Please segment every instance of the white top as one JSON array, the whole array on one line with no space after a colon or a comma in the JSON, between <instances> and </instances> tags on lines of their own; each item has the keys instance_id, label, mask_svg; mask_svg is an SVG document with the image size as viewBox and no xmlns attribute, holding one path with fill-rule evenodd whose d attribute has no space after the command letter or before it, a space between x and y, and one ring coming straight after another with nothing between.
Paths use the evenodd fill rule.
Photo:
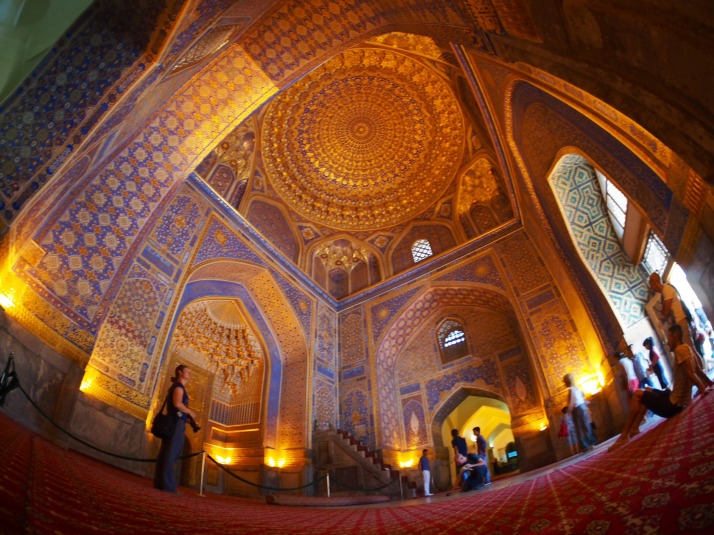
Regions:
<instances>
[{"instance_id":1,"label":"white top","mask_svg":"<svg viewBox=\"0 0 714 535\"><path fill-rule=\"evenodd\" d=\"M643 353L639 352L635 355L633 360L634 370L636 376L638 380L642 380L646 379L647 375L647 371L649 364L646 358Z\"/></svg>"},{"instance_id":2,"label":"white top","mask_svg":"<svg viewBox=\"0 0 714 535\"><path fill-rule=\"evenodd\" d=\"M619 364L623 369L627 377L627 382L638 379L635 373L633 361L629 358L625 356L619 360Z\"/></svg>"},{"instance_id":3,"label":"white top","mask_svg":"<svg viewBox=\"0 0 714 535\"><path fill-rule=\"evenodd\" d=\"M681 301L678 292L672 285L667 283L663 285L662 292L662 297L663 303L671 300L671 310L674 316L675 323L679 323L683 319L685 319L685 314L682 308Z\"/></svg>"},{"instance_id":4,"label":"white top","mask_svg":"<svg viewBox=\"0 0 714 535\"><path fill-rule=\"evenodd\" d=\"M575 386L569 387L570 395L569 412L572 412L572 409L584 403L585 403L585 399L584 394L579 388Z\"/></svg>"}]
</instances>

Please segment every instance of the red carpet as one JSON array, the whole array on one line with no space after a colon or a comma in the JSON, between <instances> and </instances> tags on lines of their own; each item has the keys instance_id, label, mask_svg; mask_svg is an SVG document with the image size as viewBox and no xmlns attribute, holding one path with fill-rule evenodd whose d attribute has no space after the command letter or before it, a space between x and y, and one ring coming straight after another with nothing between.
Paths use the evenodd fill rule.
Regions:
<instances>
[{"instance_id":1,"label":"red carpet","mask_svg":"<svg viewBox=\"0 0 714 535\"><path fill-rule=\"evenodd\" d=\"M535 533L595 534L614 533L712 533L714 529L714 393L677 417L661 423L612 454L603 449L569 466L554 468L528 480L498 489L477 490L454 497L413 500L387 507L315 508L269 505L259 501L212 495L201 497L189 490L178 496L154 490L149 480L112 468L76 453L65 451L34 435L0 413L0 453L3 467L0 476L0 533L72 534L89 533L257 534L324 533L350 534Z\"/></svg>"}]
</instances>

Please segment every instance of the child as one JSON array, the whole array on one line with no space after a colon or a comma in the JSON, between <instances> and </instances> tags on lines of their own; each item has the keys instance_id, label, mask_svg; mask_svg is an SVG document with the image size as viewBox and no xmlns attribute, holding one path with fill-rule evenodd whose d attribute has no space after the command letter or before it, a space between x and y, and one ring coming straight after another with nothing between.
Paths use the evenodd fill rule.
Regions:
<instances>
[{"instance_id":1,"label":"child","mask_svg":"<svg viewBox=\"0 0 714 535\"><path fill-rule=\"evenodd\" d=\"M573 422L572 423L572 418L568 412L568 406L562 408L562 412L561 427L557 435L562 438L566 438L570 451L571 456L577 454L577 447L576 445L577 439Z\"/></svg>"}]
</instances>

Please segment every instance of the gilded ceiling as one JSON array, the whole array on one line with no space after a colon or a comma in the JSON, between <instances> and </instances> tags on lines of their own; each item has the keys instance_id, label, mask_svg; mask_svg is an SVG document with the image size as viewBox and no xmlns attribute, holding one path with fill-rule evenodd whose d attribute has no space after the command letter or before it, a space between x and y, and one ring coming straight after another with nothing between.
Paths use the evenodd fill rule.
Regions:
<instances>
[{"instance_id":1,"label":"gilded ceiling","mask_svg":"<svg viewBox=\"0 0 714 535\"><path fill-rule=\"evenodd\" d=\"M309 220L342 230L362 230L386 228L412 219L434 202L451 182L459 166L464 148L464 120L457 101L447 81L424 64L391 49L362 48L345 51L280 94L268 108L263 125L263 160L272 184L282 199L294 210Z\"/></svg>"},{"instance_id":2,"label":"gilded ceiling","mask_svg":"<svg viewBox=\"0 0 714 535\"><path fill-rule=\"evenodd\" d=\"M513 220L514 212L490 134L463 69L451 47L429 38L393 31L342 52L293 83L225 137L195 172L242 214L278 251L338 300L356 293L416 265L412 249L417 240L428 242L434 257Z\"/></svg>"}]
</instances>

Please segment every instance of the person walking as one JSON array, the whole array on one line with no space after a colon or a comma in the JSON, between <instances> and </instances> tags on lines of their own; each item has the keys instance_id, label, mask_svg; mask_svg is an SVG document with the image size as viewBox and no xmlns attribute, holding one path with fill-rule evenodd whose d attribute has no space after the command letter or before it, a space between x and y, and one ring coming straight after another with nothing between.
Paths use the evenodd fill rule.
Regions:
<instances>
[{"instance_id":1,"label":"person walking","mask_svg":"<svg viewBox=\"0 0 714 535\"><path fill-rule=\"evenodd\" d=\"M630 396L638 389L639 382L635 373L632 359L624 352L617 353L618 363L623 380L626 384L626 388Z\"/></svg>"},{"instance_id":2,"label":"person walking","mask_svg":"<svg viewBox=\"0 0 714 535\"><path fill-rule=\"evenodd\" d=\"M489 459L487 451L488 445L487 441L481 433L481 430L479 426L473 428L473 432L476 439L477 454L482 457L485 461L486 465L485 485L490 485L491 483L489 466L488 465L488 459Z\"/></svg>"},{"instance_id":3,"label":"person walking","mask_svg":"<svg viewBox=\"0 0 714 535\"><path fill-rule=\"evenodd\" d=\"M596 440L592 433L592 429L588 407L583 392L574 383L574 378L572 373L568 373L563 378L563 382L569 391L568 398L568 413L571 414L577 437L581 447L581 451L588 451L594 446Z\"/></svg>"},{"instance_id":4,"label":"person walking","mask_svg":"<svg viewBox=\"0 0 714 535\"><path fill-rule=\"evenodd\" d=\"M174 466L180 455L183 448L186 422L190 417L194 421L198 415L188 407L189 398L185 388L191 377L191 369L182 364L175 368L175 375L171 379L172 384L167 395L167 406L168 414L176 420L173 433L168 439L162 439L154 479L154 488L177 494L177 485L174 470Z\"/></svg>"},{"instance_id":5,"label":"person walking","mask_svg":"<svg viewBox=\"0 0 714 535\"><path fill-rule=\"evenodd\" d=\"M652 389L654 386L647 372L650 366L642 352L635 353L633 345L631 344L628 346L629 354L632 359L634 371L638 381L638 388L642 389L648 386Z\"/></svg>"},{"instance_id":6,"label":"person walking","mask_svg":"<svg viewBox=\"0 0 714 535\"><path fill-rule=\"evenodd\" d=\"M577 446L577 437L574 424L571 416L568 412L568 406L562 408L561 424L558 433L558 437L565 438L568 444L571 456L572 456L578 453Z\"/></svg>"},{"instance_id":7,"label":"person walking","mask_svg":"<svg viewBox=\"0 0 714 535\"><path fill-rule=\"evenodd\" d=\"M664 368L661 361L661 358L654 346L654 341L652 337L648 337L643 342L643 346L648 350L651 369L659 381L661 389L668 389L669 383L665 375Z\"/></svg>"}]
</instances>

